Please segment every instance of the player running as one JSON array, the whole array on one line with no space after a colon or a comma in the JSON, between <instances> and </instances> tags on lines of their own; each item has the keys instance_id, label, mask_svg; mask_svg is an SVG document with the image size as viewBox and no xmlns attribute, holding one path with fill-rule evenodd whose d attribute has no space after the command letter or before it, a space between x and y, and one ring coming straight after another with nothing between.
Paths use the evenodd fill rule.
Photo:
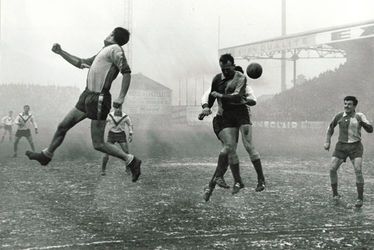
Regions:
<instances>
[{"instance_id":1,"label":"player running","mask_svg":"<svg viewBox=\"0 0 374 250\"><path fill-rule=\"evenodd\" d=\"M24 111L17 116L14 121L14 124L16 124L17 128L15 136L14 149L14 153L13 157L17 157L17 152L19 140L23 137L25 137L29 143L30 146L33 152L35 149L30 128L32 124L35 130L35 134L38 134L38 128L34 117L30 112L30 108L29 104L24 106Z\"/></svg>"},{"instance_id":2,"label":"player running","mask_svg":"<svg viewBox=\"0 0 374 250\"><path fill-rule=\"evenodd\" d=\"M337 114L333 119L328 128L326 136L326 141L324 145L325 151L330 149L331 138L334 132L334 129L338 124L339 128L339 137L332 156L330 167L330 178L334 201L337 203L341 197L338 192L338 180L337 171L343 162L345 162L347 157L349 157L354 167L358 197L355 206L358 207L363 207L364 180L362 172L362 166L363 146L361 142L361 126L368 133L373 133L373 127L363 113L359 113L355 111L358 101L355 96L346 96L344 99L344 111Z\"/></svg>"},{"instance_id":3,"label":"player running","mask_svg":"<svg viewBox=\"0 0 374 250\"><path fill-rule=\"evenodd\" d=\"M126 59L122 46L129 41L130 35L129 31L121 27L117 27L104 39L104 47L93 57L86 59L79 58L63 50L59 44L54 44L52 48L53 52L59 55L71 64L80 69L89 68L87 80L86 88L80 96L78 101L74 108L68 113L59 125L49 146L40 153L26 152L29 159L38 161L42 165L47 165L51 160L55 151L62 143L68 131L78 123L86 118L91 119L91 138L95 149L102 152L121 159L125 162L125 166L130 168L132 173L132 181L136 182L141 174L140 169L141 161L132 154L128 154L111 143L105 143L104 138L106 119L111 107L111 97L110 90L112 82L117 76L119 72L123 75L120 94L113 103L122 104L127 93L131 79L131 71Z\"/></svg>"},{"instance_id":4,"label":"player running","mask_svg":"<svg viewBox=\"0 0 374 250\"><path fill-rule=\"evenodd\" d=\"M122 112L122 106L116 104L112 106L114 107L114 111L109 114L107 120L107 125L109 128L109 130L107 138L107 142L113 144L118 143L123 151L128 154L129 152L129 147L128 143L132 143L133 133L133 125L130 118L127 114ZM106 166L109 159L109 155L105 154L102 160L102 170L101 174L104 175L106 174ZM127 126L129 131L128 133L129 135L127 140L126 131Z\"/></svg>"}]
</instances>

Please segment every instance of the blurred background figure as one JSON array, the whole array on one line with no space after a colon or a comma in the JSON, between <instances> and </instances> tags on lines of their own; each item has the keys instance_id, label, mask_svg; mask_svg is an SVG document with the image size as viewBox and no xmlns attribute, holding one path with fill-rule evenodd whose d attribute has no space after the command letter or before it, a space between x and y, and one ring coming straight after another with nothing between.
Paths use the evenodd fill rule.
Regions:
<instances>
[{"instance_id":1,"label":"blurred background figure","mask_svg":"<svg viewBox=\"0 0 374 250\"><path fill-rule=\"evenodd\" d=\"M1 120L1 125L3 128L4 129L3 134L1 140L1 142L3 142L7 133L9 134L9 141L12 141L12 131L13 119L12 114L13 116L13 111L9 111L8 115L3 117Z\"/></svg>"},{"instance_id":2,"label":"blurred background figure","mask_svg":"<svg viewBox=\"0 0 374 250\"><path fill-rule=\"evenodd\" d=\"M38 130L37 125L33 116L30 112L30 108L29 104L24 106L24 111L17 116L14 121L14 124L18 125L17 130L15 136L14 149L14 153L13 157L17 157L17 152L19 140L23 137L25 137L29 143L32 150L33 151L35 151L34 143L33 142L30 127L33 126L35 130L35 134L38 134Z\"/></svg>"},{"instance_id":3,"label":"blurred background figure","mask_svg":"<svg viewBox=\"0 0 374 250\"><path fill-rule=\"evenodd\" d=\"M133 125L130 118L126 113L122 112L122 105L113 104L114 110L108 115L107 120L107 125L109 129L107 138L107 142L113 144L118 143L121 148L125 153L129 154L129 145L132 141L133 131ZM109 155L105 154L102 160L102 175L106 175L106 166L109 159ZM126 133L126 128L127 126L129 131L128 134L128 139ZM130 169L126 169L127 171Z\"/></svg>"}]
</instances>

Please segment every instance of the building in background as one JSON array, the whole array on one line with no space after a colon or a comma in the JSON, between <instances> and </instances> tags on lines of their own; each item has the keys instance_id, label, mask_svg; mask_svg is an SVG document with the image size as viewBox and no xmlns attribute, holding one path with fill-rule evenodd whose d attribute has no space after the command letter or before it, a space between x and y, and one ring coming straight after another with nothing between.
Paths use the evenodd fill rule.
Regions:
<instances>
[{"instance_id":1,"label":"building in background","mask_svg":"<svg viewBox=\"0 0 374 250\"><path fill-rule=\"evenodd\" d=\"M125 99L124 108L124 112L133 115L166 115L171 106L172 90L159 83L140 73L136 74L132 74L131 78L131 82L129 90ZM113 83L112 98L116 98L119 92L121 85L120 81L115 83Z\"/></svg>"}]
</instances>

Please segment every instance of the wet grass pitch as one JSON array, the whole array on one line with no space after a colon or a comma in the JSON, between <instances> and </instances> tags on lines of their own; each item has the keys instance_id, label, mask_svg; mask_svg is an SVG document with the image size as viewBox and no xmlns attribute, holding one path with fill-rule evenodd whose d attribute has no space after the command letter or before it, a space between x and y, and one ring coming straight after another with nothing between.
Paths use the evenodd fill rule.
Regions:
<instances>
[{"instance_id":1,"label":"wet grass pitch","mask_svg":"<svg viewBox=\"0 0 374 250\"><path fill-rule=\"evenodd\" d=\"M210 179L215 167L216 158L150 159L143 160L142 175L137 183L131 183L131 177L125 173L120 161L111 159L108 165L107 176L100 176L100 161L83 159L68 161L55 160L47 167L42 167L20 155L17 159L2 158L0 162L0 240L2 249L197 249L259 249L374 248L374 161L364 160L365 194L364 206L360 209L351 208L356 196L355 179L353 169L350 163L343 165L339 171L340 191L344 199L338 206L331 202L328 169L329 158L316 159L286 158L282 157L263 159L264 170L268 185L264 192L256 193L254 189L256 182L255 172L249 161L245 162L246 157L241 157L241 172L246 187L236 195L231 195L231 190L227 190L216 188L209 202L202 200L203 189ZM226 173L226 181L232 185L231 173Z\"/></svg>"}]
</instances>

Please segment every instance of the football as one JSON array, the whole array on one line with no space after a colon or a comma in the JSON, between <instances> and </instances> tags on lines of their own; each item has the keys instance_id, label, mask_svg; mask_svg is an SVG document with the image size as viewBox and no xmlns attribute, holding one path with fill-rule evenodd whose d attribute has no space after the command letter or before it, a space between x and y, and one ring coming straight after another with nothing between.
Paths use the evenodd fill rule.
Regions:
<instances>
[{"instance_id":1,"label":"football","mask_svg":"<svg viewBox=\"0 0 374 250\"><path fill-rule=\"evenodd\" d=\"M249 78L250 77L251 79L255 79L259 78L262 74L262 66L260 64L256 63L252 63L248 65L246 69L246 72Z\"/></svg>"}]
</instances>

